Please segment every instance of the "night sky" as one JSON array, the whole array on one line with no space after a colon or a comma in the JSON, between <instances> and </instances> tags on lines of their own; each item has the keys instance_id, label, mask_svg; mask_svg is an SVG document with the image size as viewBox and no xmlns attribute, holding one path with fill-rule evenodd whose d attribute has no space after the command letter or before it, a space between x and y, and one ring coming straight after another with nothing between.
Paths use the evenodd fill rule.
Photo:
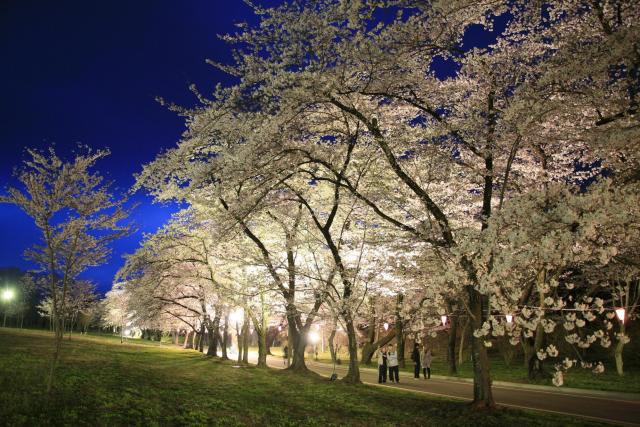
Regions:
<instances>
[{"instance_id":1,"label":"night sky","mask_svg":"<svg viewBox=\"0 0 640 427\"><path fill-rule=\"evenodd\" d=\"M0 4L0 133L2 152L0 159L0 188L12 182L12 169L25 159L24 147L44 148L54 144L59 155L66 156L80 143L97 148L110 148L112 155L98 164L99 171L115 181L119 191L126 192L133 183L133 175L162 150L175 145L184 129L184 121L154 100L159 96L182 105L193 105L196 100L187 87L194 82L203 93L210 92L217 83L230 84L233 80L204 62L208 58L227 63L231 57L229 48L216 35L235 31L235 23L257 21L242 0L191 0L187 1L149 0L55 1L3 0ZM142 203L132 216L139 232L116 243L109 264L86 271L83 276L96 282L101 293L109 289L115 274L122 264L122 254L134 252L143 232L155 231L178 207L153 204L144 194L137 194L133 198ZM32 267L23 258L23 252L40 237L30 218L15 206L0 204L0 267L16 266L26 270ZM485 47L497 36L475 26L466 33L462 48ZM456 74L452 62L442 61L436 72L441 79ZM496 32L503 31L506 20L503 16L496 24ZM276 1L262 1L267 5Z\"/></svg>"},{"instance_id":2,"label":"night sky","mask_svg":"<svg viewBox=\"0 0 640 427\"><path fill-rule=\"evenodd\" d=\"M98 164L99 171L114 180L120 191L126 191L133 184L133 173L138 172L142 164L151 161L160 150L174 146L184 129L184 121L154 100L158 96L183 105L193 105L196 100L187 87L193 82L204 92L211 91L217 82L231 83L230 78L204 62L208 58L224 62L230 59L229 49L216 35L234 31L234 23L254 20L250 9L240 0L212 1L143 1L139 0L55 1L3 0L0 5L0 139L2 146L0 161L0 187L4 188L12 179L12 169L25 159L24 147L44 148L54 144L59 155L68 155L79 143L98 148L110 148L113 154ZM134 197L142 203L132 216L140 232L115 244L113 255L107 265L87 271L83 277L92 278L103 292L109 289L115 273L122 264L122 254L134 251L143 231L155 231L177 207L151 204L150 200L141 194ZM32 267L23 259L23 251L40 237L30 218L15 206L0 204L0 267L15 266L25 269Z\"/></svg>"}]
</instances>

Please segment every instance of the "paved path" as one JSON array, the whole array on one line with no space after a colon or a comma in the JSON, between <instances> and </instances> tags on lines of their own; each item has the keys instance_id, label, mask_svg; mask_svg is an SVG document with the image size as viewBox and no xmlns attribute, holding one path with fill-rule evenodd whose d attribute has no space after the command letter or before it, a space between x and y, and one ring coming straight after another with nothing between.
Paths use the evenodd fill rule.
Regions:
<instances>
[{"instance_id":1,"label":"paved path","mask_svg":"<svg viewBox=\"0 0 640 427\"><path fill-rule=\"evenodd\" d=\"M576 393L550 389L533 390L520 388L517 384L513 385L495 384L493 388L494 398L499 405L523 409L536 410L572 416L579 416L595 422L611 422L622 425L635 426L640 426L640 401L636 395L625 396L619 392L615 397L592 395L582 391ZM361 378L364 383L382 387L392 387L436 396L471 401L473 392L471 382L443 379L415 380L405 373L400 378L400 384L387 383L383 385L377 383L377 370L361 367ZM307 361L307 366L312 370L328 378L334 369L330 364ZM268 356L268 366L276 368L283 368L283 362L282 358ZM347 371L347 366L339 365L335 369L339 377L343 377ZM257 359L257 355L252 353L251 358L254 363Z\"/></svg>"}]
</instances>

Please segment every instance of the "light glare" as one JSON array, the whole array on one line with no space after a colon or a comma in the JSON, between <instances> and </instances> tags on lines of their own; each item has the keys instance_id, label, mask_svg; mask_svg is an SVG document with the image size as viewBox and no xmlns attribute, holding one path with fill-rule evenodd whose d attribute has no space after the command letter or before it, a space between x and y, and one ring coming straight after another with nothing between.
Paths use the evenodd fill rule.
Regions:
<instances>
[{"instance_id":1,"label":"light glare","mask_svg":"<svg viewBox=\"0 0 640 427\"><path fill-rule=\"evenodd\" d=\"M313 331L311 332L309 332L308 337L311 343L316 344L319 340L319 336L317 332Z\"/></svg>"},{"instance_id":2,"label":"light glare","mask_svg":"<svg viewBox=\"0 0 640 427\"><path fill-rule=\"evenodd\" d=\"M5 301L9 301L13 299L14 295L14 291L11 289L7 289L9 288L5 289L4 289L2 293L2 299Z\"/></svg>"}]
</instances>

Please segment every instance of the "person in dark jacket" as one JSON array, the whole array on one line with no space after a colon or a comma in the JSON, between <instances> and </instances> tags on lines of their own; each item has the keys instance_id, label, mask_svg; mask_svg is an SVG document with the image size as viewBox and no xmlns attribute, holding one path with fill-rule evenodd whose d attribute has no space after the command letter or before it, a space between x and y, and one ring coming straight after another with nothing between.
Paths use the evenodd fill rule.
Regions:
<instances>
[{"instance_id":1,"label":"person in dark jacket","mask_svg":"<svg viewBox=\"0 0 640 427\"><path fill-rule=\"evenodd\" d=\"M420 373L421 359L420 354L419 345L416 341L416 343L414 343L414 347L411 355L411 359L414 363L414 379L419 379L420 377Z\"/></svg>"}]
</instances>

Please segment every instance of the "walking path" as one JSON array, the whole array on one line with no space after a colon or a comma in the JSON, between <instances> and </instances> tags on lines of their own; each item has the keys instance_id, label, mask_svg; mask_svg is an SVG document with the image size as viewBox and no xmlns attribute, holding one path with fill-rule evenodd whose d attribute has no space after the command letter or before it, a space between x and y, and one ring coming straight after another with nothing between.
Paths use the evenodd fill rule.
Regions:
<instances>
[{"instance_id":1,"label":"walking path","mask_svg":"<svg viewBox=\"0 0 640 427\"><path fill-rule=\"evenodd\" d=\"M607 422L630 426L640 426L640 396L636 394L612 393L594 391L533 386L502 382L494 382L493 392L496 403L502 406L531 410L536 410L572 416L578 416L596 422ZM416 380L406 373L400 377L400 383L377 384L377 369L361 368L361 379L364 383L382 387L397 388L414 392L455 399L470 401L473 395L473 383L468 381L434 376L428 380ZM313 371L328 378L334 370L332 365L307 360L307 366ZM267 362L271 368L284 368L282 358L269 356ZM339 378L347 374L347 365L338 365L335 370ZM254 364L257 359L257 354L253 353L250 358Z\"/></svg>"}]
</instances>

